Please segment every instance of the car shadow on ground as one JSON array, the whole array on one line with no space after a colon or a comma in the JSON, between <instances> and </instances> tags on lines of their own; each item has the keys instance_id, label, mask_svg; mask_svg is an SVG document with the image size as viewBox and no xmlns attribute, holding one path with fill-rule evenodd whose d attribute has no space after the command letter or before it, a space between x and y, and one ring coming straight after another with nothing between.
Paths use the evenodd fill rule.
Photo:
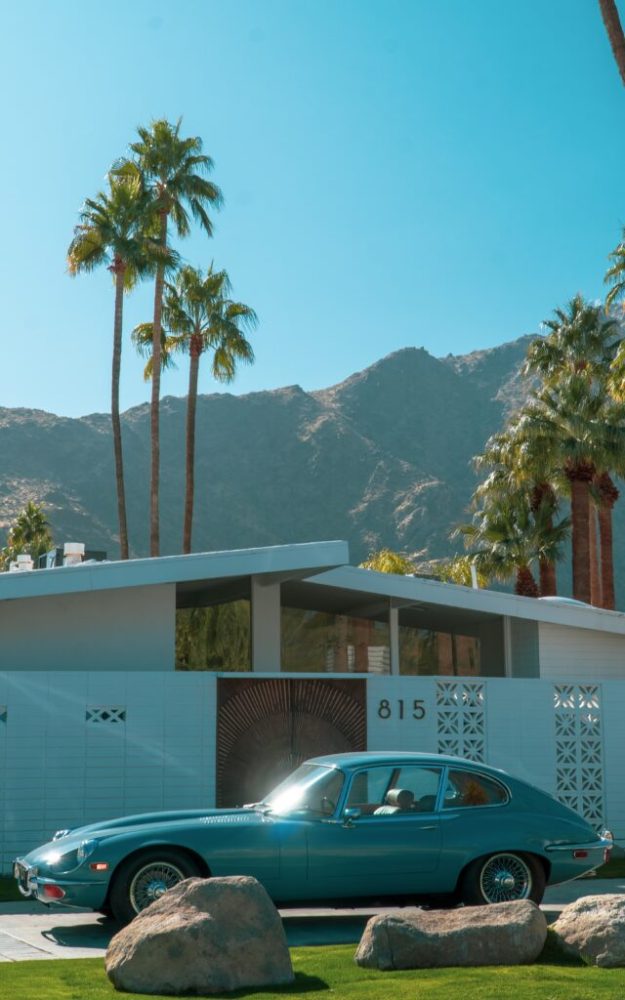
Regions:
<instances>
[{"instance_id":1,"label":"car shadow on ground","mask_svg":"<svg viewBox=\"0 0 625 1000\"><path fill-rule=\"evenodd\" d=\"M103 917L95 923L55 926L41 932L43 938L60 947L92 949L106 949L112 937L121 929L121 925L110 918Z\"/></svg>"},{"instance_id":2,"label":"car shadow on ground","mask_svg":"<svg viewBox=\"0 0 625 1000\"><path fill-rule=\"evenodd\" d=\"M290 917L283 920L288 947L319 946L359 943L368 916L333 917L325 915L321 917ZM95 922L87 922L83 924L57 925L41 931L41 936L51 943L61 948L105 950L113 937L123 926L110 918L103 916Z\"/></svg>"}]
</instances>

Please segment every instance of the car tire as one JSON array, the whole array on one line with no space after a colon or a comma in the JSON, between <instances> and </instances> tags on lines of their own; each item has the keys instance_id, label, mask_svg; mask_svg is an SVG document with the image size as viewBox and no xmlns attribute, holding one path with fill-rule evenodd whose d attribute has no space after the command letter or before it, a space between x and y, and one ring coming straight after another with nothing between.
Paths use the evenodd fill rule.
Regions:
<instances>
[{"instance_id":1,"label":"car tire","mask_svg":"<svg viewBox=\"0 0 625 1000\"><path fill-rule=\"evenodd\" d=\"M477 859L468 866L461 881L460 890L461 899L467 905L486 905L492 903L528 899L538 904L542 901L545 888L545 873L542 865L538 859L530 855L514 852L500 852Z\"/></svg>"},{"instance_id":2,"label":"car tire","mask_svg":"<svg viewBox=\"0 0 625 1000\"><path fill-rule=\"evenodd\" d=\"M122 863L116 872L109 894L108 903L113 916L119 923L127 924L142 910L166 891L185 879L201 875L197 865L190 857L180 851L163 849L143 853Z\"/></svg>"}]
</instances>

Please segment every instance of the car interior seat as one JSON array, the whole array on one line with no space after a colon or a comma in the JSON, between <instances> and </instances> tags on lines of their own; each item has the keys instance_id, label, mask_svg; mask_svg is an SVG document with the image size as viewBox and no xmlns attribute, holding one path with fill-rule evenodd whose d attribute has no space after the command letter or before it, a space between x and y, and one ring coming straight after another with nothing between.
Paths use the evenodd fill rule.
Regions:
<instances>
[{"instance_id":1,"label":"car interior seat","mask_svg":"<svg viewBox=\"0 0 625 1000\"><path fill-rule=\"evenodd\" d=\"M411 811L414 801L414 795L410 790L393 788L389 790L385 795L384 804L377 808L373 814L374 816L383 815L391 815L399 813Z\"/></svg>"},{"instance_id":2,"label":"car interior seat","mask_svg":"<svg viewBox=\"0 0 625 1000\"><path fill-rule=\"evenodd\" d=\"M415 802L414 807L415 810L421 812L430 812L434 810L436 802L436 795L425 795Z\"/></svg>"}]
</instances>

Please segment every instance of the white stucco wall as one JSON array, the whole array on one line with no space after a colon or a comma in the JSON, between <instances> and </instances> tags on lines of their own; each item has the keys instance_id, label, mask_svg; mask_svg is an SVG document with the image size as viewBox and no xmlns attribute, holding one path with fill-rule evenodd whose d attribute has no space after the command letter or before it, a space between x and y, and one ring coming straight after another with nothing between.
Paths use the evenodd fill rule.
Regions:
<instances>
[{"instance_id":1,"label":"white stucco wall","mask_svg":"<svg viewBox=\"0 0 625 1000\"><path fill-rule=\"evenodd\" d=\"M545 679L558 678L573 680L585 678L602 679L625 679L625 636L602 632L543 623L538 624L539 635L540 676Z\"/></svg>"},{"instance_id":2,"label":"white stucco wall","mask_svg":"<svg viewBox=\"0 0 625 1000\"><path fill-rule=\"evenodd\" d=\"M0 602L0 670L16 671L27 670L140 670L175 670L175 584L95 591Z\"/></svg>"},{"instance_id":3,"label":"white stucco wall","mask_svg":"<svg viewBox=\"0 0 625 1000\"><path fill-rule=\"evenodd\" d=\"M32 672L0 674L0 716L6 707L6 721L0 721L0 872L9 870L12 859L46 840L59 828L73 827L101 819L157 809L192 808L215 804L215 676L203 673L167 673L77 672ZM124 712L118 721L97 720L98 710Z\"/></svg>"}]
</instances>

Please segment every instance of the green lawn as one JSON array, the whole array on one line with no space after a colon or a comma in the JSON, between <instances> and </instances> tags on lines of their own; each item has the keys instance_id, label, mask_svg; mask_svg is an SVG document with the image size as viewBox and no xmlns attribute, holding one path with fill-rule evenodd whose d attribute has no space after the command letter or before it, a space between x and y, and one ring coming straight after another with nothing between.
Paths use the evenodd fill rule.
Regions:
<instances>
[{"instance_id":1,"label":"green lawn","mask_svg":"<svg viewBox=\"0 0 625 1000\"><path fill-rule=\"evenodd\" d=\"M502 1000L619 1000L625 996L625 970L602 970L559 957L549 942L540 963L532 966L462 969L420 970L386 973L358 968L353 962L354 946L349 945L321 948L298 948L291 951L296 977L295 985L282 989L221 994L212 996L257 998L261 1000L282 1000L286 997L327 1000L329 993L344 1000ZM100 959L37 961L2 965L0 975L2 995L17 1000L111 1000L117 997L138 1000L137 994L117 994L107 979Z\"/></svg>"}]
</instances>

